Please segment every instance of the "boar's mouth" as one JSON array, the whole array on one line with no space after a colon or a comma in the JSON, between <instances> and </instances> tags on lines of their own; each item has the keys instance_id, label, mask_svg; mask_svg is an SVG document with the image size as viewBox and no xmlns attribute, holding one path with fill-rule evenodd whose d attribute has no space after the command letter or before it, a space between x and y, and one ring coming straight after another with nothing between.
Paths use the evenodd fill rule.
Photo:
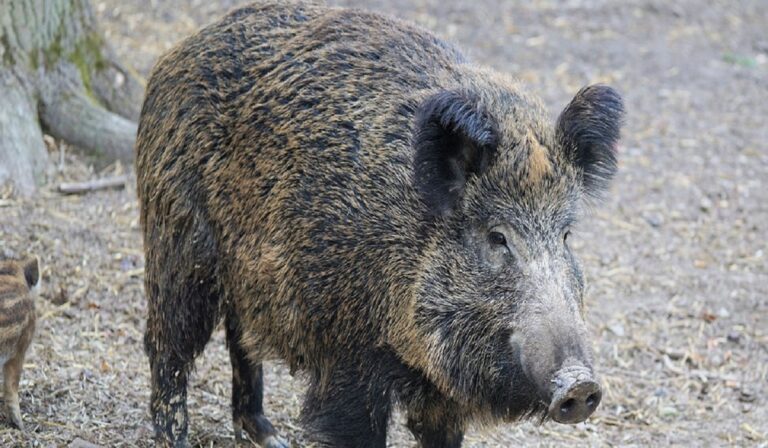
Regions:
<instances>
[{"instance_id":1,"label":"boar's mouth","mask_svg":"<svg viewBox=\"0 0 768 448\"><path fill-rule=\"evenodd\" d=\"M585 420L597 409L602 397L602 390L588 362L584 362L578 358L570 357L555 362L556 368L550 367L553 360L542 356L541 351L536 350L532 356L529 346L527 360L525 350L516 337L510 339L511 352L507 352L507 356L511 356L510 368L506 373L510 379L508 401L513 404L506 409L507 419L527 419L538 420L540 424L550 420L565 424L575 424ZM538 362L531 362L534 357Z\"/></svg>"},{"instance_id":2,"label":"boar's mouth","mask_svg":"<svg viewBox=\"0 0 768 448\"><path fill-rule=\"evenodd\" d=\"M499 336L500 343L496 354L499 363L498 367L500 374L498 378L503 384L497 384L492 394L488 396L489 401L497 416L508 422L514 422L524 420L532 420L540 425L550 418L549 409L552 395L550 391L542 391L535 381L526 373L521 361L520 345L505 343L510 340L511 331L504 331Z\"/></svg>"}]
</instances>

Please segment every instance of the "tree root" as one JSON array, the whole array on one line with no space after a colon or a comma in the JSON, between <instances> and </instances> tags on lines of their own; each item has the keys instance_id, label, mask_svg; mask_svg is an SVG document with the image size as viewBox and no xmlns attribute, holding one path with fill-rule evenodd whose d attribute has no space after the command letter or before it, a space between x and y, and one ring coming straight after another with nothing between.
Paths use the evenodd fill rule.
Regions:
<instances>
[{"instance_id":1,"label":"tree root","mask_svg":"<svg viewBox=\"0 0 768 448\"><path fill-rule=\"evenodd\" d=\"M29 196L36 190L36 185L43 176L46 163L47 153L43 140L41 129L36 119L37 109L31 86L27 85L10 70L4 70L0 68L0 92L2 92L2 107L0 107L0 180L12 178L15 192L22 196Z\"/></svg>"},{"instance_id":2,"label":"tree root","mask_svg":"<svg viewBox=\"0 0 768 448\"><path fill-rule=\"evenodd\" d=\"M99 106L79 92L64 92L48 100L41 106L41 118L46 130L53 136L85 150L94 155L99 155L114 160L120 160L130 165L132 159L134 142L137 128L136 124Z\"/></svg>"},{"instance_id":3,"label":"tree root","mask_svg":"<svg viewBox=\"0 0 768 448\"><path fill-rule=\"evenodd\" d=\"M61 77L55 77L49 81L43 91L40 117L45 130L56 138L61 139L94 155L99 155L111 160L120 160L130 165L133 158L133 149L137 127L136 123L109 111L87 96L79 84L70 77L65 75Z\"/></svg>"}]
</instances>

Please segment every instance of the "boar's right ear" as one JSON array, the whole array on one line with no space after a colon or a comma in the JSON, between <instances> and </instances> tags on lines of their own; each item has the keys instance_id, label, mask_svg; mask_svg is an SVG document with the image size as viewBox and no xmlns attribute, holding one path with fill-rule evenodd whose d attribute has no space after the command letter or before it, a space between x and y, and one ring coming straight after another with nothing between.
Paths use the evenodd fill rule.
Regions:
<instances>
[{"instance_id":1,"label":"boar's right ear","mask_svg":"<svg viewBox=\"0 0 768 448\"><path fill-rule=\"evenodd\" d=\"M599 196L605 189L617 170L617 148L624 116L624 108L621 96L613 88L602 85L593 85L581 89L561 114L557 123L557 134L569 160L581 171L584 191L593 196Z\"/></svg>"},{"instance_id":2,"label":"boar's right ear","mask_svg":"<svg viewBox=\"0 0 768 448\"><path fill-rule=\"evenodd\" d=\"M434 216L444 216L451 213L462 194L470 176L482 174L489 165L497 145L497 133L493 120L485 114L477 102L457 92L444 91L427 98L418 110L416 117L413 141L415 152L415 185Z\"/></svg>"},{"instance_id":3,"label":"boar's right ear","mask_svg":"<svg viewBox=\"0 0 768 448\"><path fill-rule=\"evenodd\" d=\"M40 275L39 262L37 257L31 257L23 261L22 268L26 282L29 288L32 288L38 285L40 279Z\"/></svg>"}]
</instances>

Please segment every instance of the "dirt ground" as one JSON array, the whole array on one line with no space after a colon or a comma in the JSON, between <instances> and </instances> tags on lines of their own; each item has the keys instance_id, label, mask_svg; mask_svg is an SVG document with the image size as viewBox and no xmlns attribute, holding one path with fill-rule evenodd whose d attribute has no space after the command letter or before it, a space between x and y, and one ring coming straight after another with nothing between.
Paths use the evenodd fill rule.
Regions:
<instances>
[{"instance_id":1,"label":"dirt ground","mask_svg":"<svg viewBox=\"0 0 768 448\"><path fill-rule=\"evenodd\" d=\"M470 431L466 446L477 447L582 445L587 446L768 446L768 124L768 2L761 0L669 1L661 0L473 0L338 0L331 3L383 11L416 22L459 44L474 61L516 74L544 99L555 117L580 86L596 82L613 84L624 94L629 116L620 155L620 173L609 197L574 233L575 249L582 258L589 282L588 317L605 392L601 406L589 421L575 426L525 423ZM12 430L0 419L1 446L66 446L77 438L104 446L149 446L152 435L148 415L148 369L141 343L146 305L142 284L143 263L135 189L71 196L57 195L54 187L63 180L82 180L131 170L117 165L98 170L70 147L60 164L60 144L52 142L48 182L38 199L22 201L0 192L0 257L32 252L42 256L44 287L38 302L38 334L29 352L21 387L21 406L28 432ZM155 59L181 38L237 4L234 0L93 1L103 28L123 59L146 77ZM190 391L191 441L199 446L232 446L234 442L229 414L230 367L220 330L197 365ZM268 364L266 408L274 424L296 447L305 445L297 423L303 383L278 364ZM394 447L415 446L412 438L396 421L389 444Z\"/></svg>"}]
</instances>

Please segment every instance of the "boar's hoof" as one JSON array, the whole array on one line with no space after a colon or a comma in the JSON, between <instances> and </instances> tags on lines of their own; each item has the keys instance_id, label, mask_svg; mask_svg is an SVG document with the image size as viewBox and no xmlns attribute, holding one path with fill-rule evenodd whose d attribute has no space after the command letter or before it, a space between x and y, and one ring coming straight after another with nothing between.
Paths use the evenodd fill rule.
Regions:
<instances>
[{"instance_id":1,"label":"boar's hoof","mask_svg":"<svg viewBox=\"0 0 768 448\"><path fill-rule=\"evenodd\" d=\"M554 378L555 389L549 409L549 416L558 423L573 424L585 421L594 411L600 402L602 394L600 386L595 380L591 372L585 368L562 369Z\"/></svg>"},{"instance_id":2,"label":"boar's hoof","mask_svg":"<svg viewBox=\"0 0 768 448\"><path fill-rule=\"evenodd\" d=\"M236 445L240 445L242 443L246 443L248 447L251 444L244 440L242 432L245 431L253 441L263 448L288 448L289 444L277 435L273 426L265 416L259 414L254 416L236 416L234 422Z\"/></svg>"}]
</instances>

